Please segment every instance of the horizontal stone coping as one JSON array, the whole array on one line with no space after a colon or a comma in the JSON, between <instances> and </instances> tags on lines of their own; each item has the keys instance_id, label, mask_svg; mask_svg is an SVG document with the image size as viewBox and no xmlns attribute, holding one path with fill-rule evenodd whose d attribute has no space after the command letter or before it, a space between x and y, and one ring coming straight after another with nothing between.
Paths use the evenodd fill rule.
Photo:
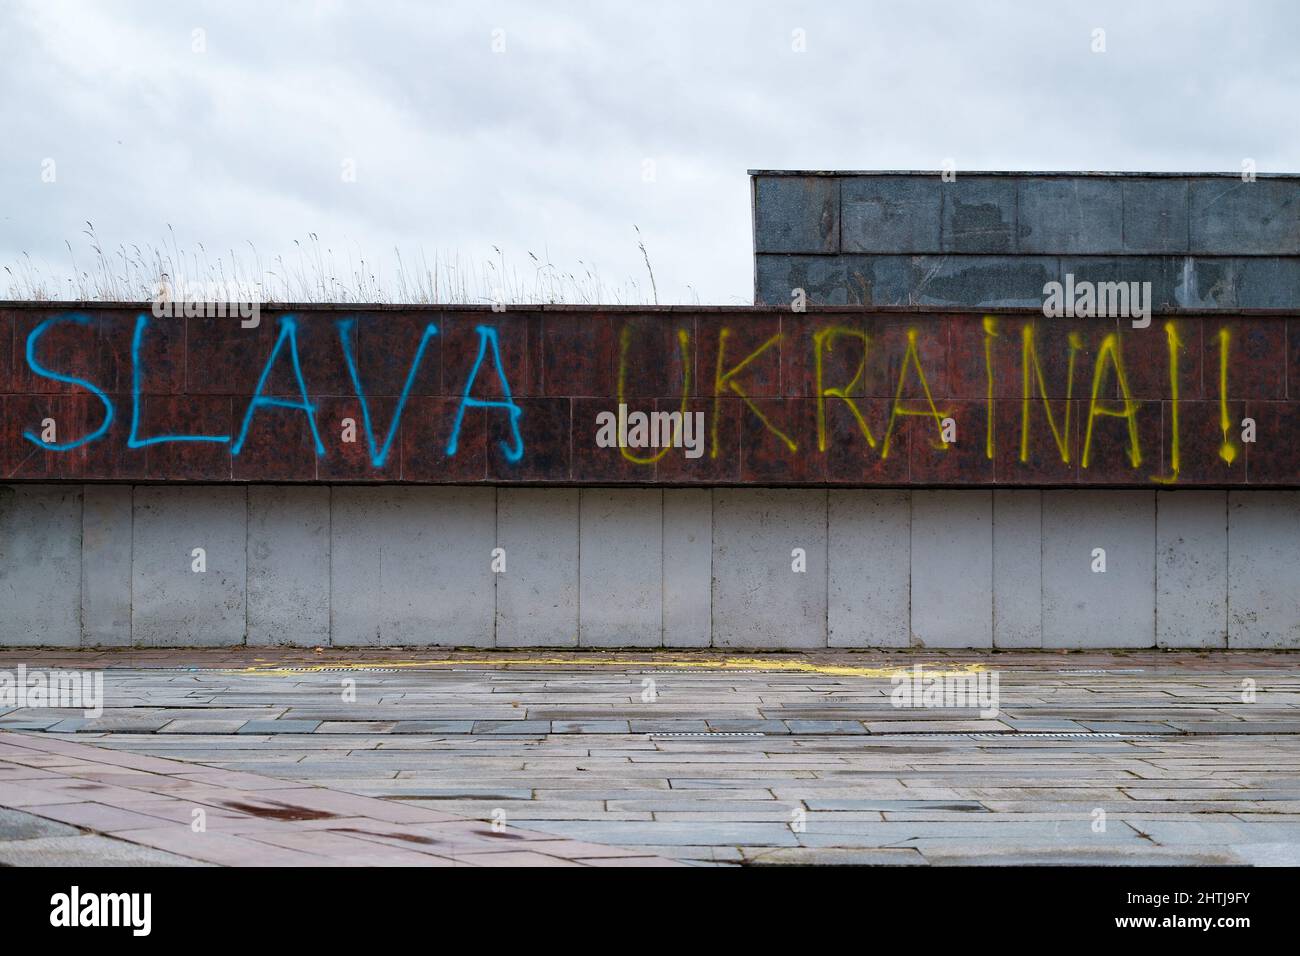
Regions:
<instances>
[{"instance_id":1,"label":"horizontal stone coping","mask_svg":"<svg viewBox=\"0 0 1300 956\"><path fill-rule=\"evenodd\" d=\"M1050 171L974 170L956 169L956 177L1045 178L1066 178L1081 177L1104 178L1221 179L1241 179L1241 171L1164 172L1160 171ZM746 172L751 176L824 177L903 176L932 177L943 175L944 170L781 170L751 169ZM1270 173L1256 172L1256 179L1300 179L1300 173Z\"/></svg>"},{"instance_id":2,"label":"horizontal stone coping","mask_svg":"<svg viewBox=\"0 0 1300 956\"><path fill-rule=\"evenodd\" d=\"M429 312L510 315L533 313L587 313L591 315L698 314L818 315L823 314L903 314L940 319L945 316L969 314L1042 315L1042 306L1006 306L992 307L926 304L870 305L809 304L805 313L793 313L789 305L602 305L508 304L505 312L497 312L487 305L447 304L341 303L291 303L267 302L259 306L271 315L318 312L339 313ZM149 302L74 300L0 300L0 310L40 311L44 312L149 311L153 304ZM1155 319L1182 315L1203 318L1217 315L1239 317L1300 317L1300 302L1294 308L1190 308L1164 306L1152 311ZM1114 317L1079 317L1068 320L1074 322L1115 323ZM797 253L834 260L841 253ZM943 253L958 258L982 255L977 253ZM789 253L765 253L775 257L794 255Z\"/></svg>"}]
</instances>

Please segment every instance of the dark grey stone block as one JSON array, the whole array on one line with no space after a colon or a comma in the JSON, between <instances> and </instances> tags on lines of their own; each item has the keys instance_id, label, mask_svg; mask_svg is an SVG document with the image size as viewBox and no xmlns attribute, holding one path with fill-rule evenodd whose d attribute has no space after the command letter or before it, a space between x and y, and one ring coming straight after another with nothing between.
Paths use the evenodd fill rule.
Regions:
<instances>
[{"instance_id":1,"label":"dark grey stone block","mask_svg":"<svg viewBox=\"0 0 1300 956\"><path fill-rule=\"evenodd\" d=\"M1188 226L1188 181L1181 179L1131 179L1122 182L1123 206L1123 247L1125 252L1139 254L1186 253L1189 249Z\"/></svg>"},{"instance_id":2,"label":"dark grey stone block","mask_svg":"<svg viewBox=\"0 0 1300 956\"><path fill-rule=\"evenodd\" d=\"M754 182L754 224L756 253L833 253L839 250L840 219L840 179L832 177L757 177Z\"/></svg>"},{"instance_id":3,"label":"dark grey stone block","mask_svg":"<svg viewBox=\"0 0 1300 956\"><path fill-rule=\"evenodd\" d=\"M841 231L841 251L848 252L910 254L941 251L941 181L939 177L899 176L895 177L848 177L842 180L840 201Z\"/></svg>"},{"instance_id":4,"label":"dark grey stone block","mask_svg":"<svg viewBox=\"0 0 1300 956\"><path fill-rule=\"evenodd\" d=\"M1043 287L1047 282L1059 280L1060 262L1054 257L996 256L917 256L912 261L914 280L912 300L915 305L952 305L987 308L1040 307L1044 301Z\"/></svg>"},{"instance_id":5,"label":"dark grey stone block","mask_svg":"<svg viewBox=\"0 0 1300 956\"><path fill-rule=\"evenodd\" d=\"M908 305L912 276L909 256L784 256L758 255L756 268L757 276L756 303L767 305L790 306L794 289L803 288L809 305Z\"/></svg>"},{"instance_id":6,"label":"dark grey stone block","mask_svg":"<svg viewBox=\"0 0 1300 956\"><path fill-rule=\"evenodd\" d=\"M1178 261L1175 270L1175 293L1177 304L1185 308L1229 308L1238 306L1237 284L1238 280L1236 260L1225 258L1201 258L1188 256Z\"/></svg>"},{"instance_id":7,"label":"dark grey stone block","mask_svg":"<svg viewBox=\"0 0 1300 956\"><path fill-rule=\"evenodd\" d=\"M809 302L824 304L844 304L845 266L843 258L836 256L803 256L758 254L756 258L756 304L789 307L792 302L792 294L795 289L803 289Z\"/></svg>"},{"instance_id":8,"label":"dark grey stone block","mask_svg":"<svg viewBox=\"0 0 1300 956\"><path fill-rule=\"evenodd\" d=\"M1258 180L1254 182L1243 182L1238 179L1193 179L1189 186L1190 252L1197 253L1243 255L1300 255L1300 179Z\"/></svg>"},{"instance_id":9,"label":"dark grey stone block","mask_svg":"<svg viewBox=\"0 0 1300 956\"><path fill-rule=\"evenodd\" d=\"M942 210L942 226L941 247L943 252L980 253L1011 253L1015 248L1017 213L1016 183L1010 179L963 177L959 175L954 182L941 184Z\"/></svg>"},{"instance_id":10,"label":"dark grey stone block","mask_svg":"<svg viewBox=\"0 0 1300 956\"><path fill-rule=\"evenodd\" d=\"M1256 258L1242 258L1234 260L1235 284L1237 299L1236 306L1240 308L1300 308L1300 258L1260 257Z\"/></svg>"},{"instance_id":11,"label":"dark grey stone block","mask_svg":"<svg viewBox=\"0 0 1300 956\"><path fill-rule=\"evenodd\" d=\"M1097 283L1107 282L1138 283L1151 282L1151 308L1158 309L1178 305L1178 294L1182 274L1183 258L1148 256L1120 256L1115 257L1062 257L1060 261L1061 282L1067 274L1074 274L1076 284L1082 281Z\"/></svg>"},{"instance_id":12,"label":"dark grey stone block","mask_svg":"<svg viewBox=\"0 0 1300 956\"><path fill-rule=\"evenodd\" d=\"M1115 178L1094 179L1074 177L1057 179L1018 179L1018 251L1022 253L1069 254L1096 254L1122 252L1122 180Z\"/></svg>"},{"instance_id":13,"label":"dark grey stone block","mask_svg":"<svg viewBox=\"0 0 1300 956\"><path fill-rule=\"evenodd\" d=\"M844 305L906 305L912 302L911 292L914 281L911 256L843 256L845 272Z\"/></svg>"}]
</instances>

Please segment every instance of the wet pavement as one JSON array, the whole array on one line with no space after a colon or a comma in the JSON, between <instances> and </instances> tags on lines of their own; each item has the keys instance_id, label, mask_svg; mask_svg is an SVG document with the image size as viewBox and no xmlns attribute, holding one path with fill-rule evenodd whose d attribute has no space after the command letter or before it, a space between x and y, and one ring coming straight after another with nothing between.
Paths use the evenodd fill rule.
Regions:
<instances>
[{"instance_id":1,"label":"wet pavement","mask_svg":"<svg viewBox=\"0 0 1300 956\"><path fill-rule=\"evenodd\" d=\"M963 652L728 655L711 652L444 652L239 649L206 651L0 652L0 668L105 668L105 710L97 719L72 709L14 708L0 714L0 726L29 740L87 745L101 753L180 761L193 772L231 773L271 784L374 799L368 806L445 815L480 830L522 833L525 840L577 842L582 852L705 863L872 863L914 865L979 863L1300 864L1300 655L1262 652L997 653ZM913 677L918 663L926 679L997 680L996 716L985 699L914 700L898 707L893 676ZM328 854L334 839L296 833L275 845L286 852ZM0 825L0 863L24 843ZM502 862L543 862L532 856L509 856L482 834ZM185 857L169 836L147 846ZM103 831L74 814L83 840ZM231 852L209 863L263 862ZM346 842L336 852L343 861L363 862ZM0 808L10 792L0 770Z\"/></svg>"}]
</instances>

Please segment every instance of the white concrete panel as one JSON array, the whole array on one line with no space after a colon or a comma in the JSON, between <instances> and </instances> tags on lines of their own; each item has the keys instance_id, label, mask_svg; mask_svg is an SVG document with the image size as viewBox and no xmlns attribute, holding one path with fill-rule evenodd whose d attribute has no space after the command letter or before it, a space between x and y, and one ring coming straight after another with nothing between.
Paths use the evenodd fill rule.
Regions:
<instances>
[{"instance_id":1,"label":"white concrete panel","mask_svg":"<svg viewBox=\"0 0 1300 956\"><path fill-rule=\"evenodd\" d=\"M494 575L496 587L496 644L500 647L568 647L577 646L579 589L579 490L563 488L502 488L497 491L497 546L504 550L505 572Z\"/></svg>"},{"instance_id":2,"label":"white concrete panel","mask_svg":"<svg viewBox=\"0 0 1300 956\"><path fill-rule=\"evenodd\" d=\"M1300 648L1300 493L1293 491L1231 491L1228 496L1229 546L1228 575L1228 645L1232 648Z\"/></svg>"},{"instance_id":3,"label":"white concrete panel","mask_svg":"<svg viewBox=\"0 0 1300 956\"><path fill-rule=\"evenodd\" d=\"M146 646L222 646L243 644L246 632L246 488L231 486L140 486L135 489L133 536L133 643ZM194 572L195 548L205 552L206 571Z\"/></svg>"},{"instance_id":4,"label":"white concrete panel","mask_svg":"<svg viewBox=\"0 0 1300 956\"><path fill-rule=\"evenodd\" d=\"M259 485L248 488L248 644L257 645L325 646L329 644L329 608L330 488L317 486Z\"/></svg>"},{"instance_id":5,"label":"white concrete panel","mask_svg":"<svg viewBox=\"0 0 1300 956\"><path fill-rule=\"evenodd\" d=\"M79 485L0 485L0 644L11 646L44 646L77 647L81 641L80 602L81 594L82 490Z\"/></svg>"},{"instance_id":6,"label":"white concrete panel","mask_svg":"<svg viewBox=\"0 0 1300 956\"><path fill-rule=\"evenodd\" d=\"M1222 648L1227 646L1228 565L1227 492L1220 490L1157 491L1157 604L1156 621L1158 646L1174 648Z\"/></svg>"},{"instance_id":7,"label":"white concrete panel","mask_svg":"<svg viewBox=\"0 0 1300 956\"><path fill-rule=\"evenodd\" d=\"M859 489L829 491L828 496L828 644L832 647L905 647L909 645L911 556L910 493L906 491Z\"/></svg>"},{"instance_id":8,"label":"white concrete panel","mask_svg":"<svg viewBox=\"0 0 1300 956\"><path fill-rule=\"evenodd\" d=\"M663 646L668 647L707 647L711 639L712 509L712 491L705 489L664 489L663 495Z\"/></svg>"},{"instance_id":9,"label":"white concrete panel","mask_svg":"<svg viewBox=\"0 0 1300 956\"><path fill-rule=\"evenodd\" d=\"M334 645L442 646L489 646L493 645L494 591L490 561L495 542L494 489L482 487L335 487L332 529L331 592L332 637Z\"/></svg>"},{"instance_id":10,"label":"white concrete panel","mask_svg":"<svg viewBox=\"0 0 1300 956\"><path fill-rule=\"evenodd\" d=\"M754 648L817 648L826 646L827 612L827 491L799 489L719 489L714 494L713 603L714 646ZM792 572L792 550L802 548L806 557L806 572Z\"/></svg>"},{"instance_id":11,"label":"white concrete panel","mask_svg":"<svg viewBox=\"0 0 1300 956\"><path fill-rule=\"evenodd\" d=\"M1105 489L1089 490L1068 489L1043 492L1043 647L1060 648L1153 647L1155 639L1155 492ZM1093 572L1094 550L1104 550L1106 572Z\"/></svg>"},{"instance_id":12,"label":"white concrete panel","mask_svg":"<svg viewBox=\"0 0 1300 956\"><path fill-rule=\"evenodd\" d=\"M129 646L131 642L133 488L120 485L85 485L83 492L81 567L81 606L82 644L86 646Z\"/></svg>"},{"instance_id":13,"label":"white concrete panel","mask_svg":"<svg viewBox=\"0 0 1300 956\"><path fill-rule=\"evenodd\" d=\"M662 642L663 544L663 518L661 489L617 488L583 488L580 494L580 645L585 646L628 647L655 647Z\"/></svg>"},{"instance_id":14,"label":"white concrete panel","mask_svg":"<svg viewBox=\"0 0 1300 956\"><path fill-rule=\"evenodd\" d=\"M912 592L911 603L911 643L924 647L992 647L993 577L992 491L982 490L913 490L912 494L911 543Z\"/></svg>"},{"instance_id":15,"label":"white concrete panel","mask_svg":"<svg viewBox=\"0 0 1300 956\"><path fill-rule=\"evenodd\" d=\"M1000 648L1037 648L1042 646L1042 491L1029 489L1006 489L993 491L993 644Z\"/></svg>"}]
</instances>

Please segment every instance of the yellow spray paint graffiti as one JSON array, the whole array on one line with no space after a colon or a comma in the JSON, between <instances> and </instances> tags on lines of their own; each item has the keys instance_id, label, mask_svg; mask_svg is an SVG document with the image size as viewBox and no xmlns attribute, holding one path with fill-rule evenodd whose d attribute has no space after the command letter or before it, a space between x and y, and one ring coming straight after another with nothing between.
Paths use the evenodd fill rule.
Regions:
<instances>
[{"instance_id":1,"label":"yellow spray paint graffiti","mask_svg":"<svg viewBox=\"0 0 1300 956\"><path fill-rule=\"evenodd\" d=\"M1025 462L1029 457L1030 411L1033 391L1033 382L1036 380L1046 419L1062 461L1068 464L1070 460L1070 446L1069 441L1076 359L1082 347L1082 339L1076 331L1068 334L1068 364L1064 422L1058 427L1049 399L1045 377L1035 342L1035 330L1033 324L1026 324L1022 329L1022 397L1020 461Z\"/></svg>"},{"instance_id":2,"label":"yellow spray paint graffiti","mask_svg":"<svg viewBox=\"0 0 1300 956\"><path fill-rule=\"evenodd\" d=\"M1117 333L1111 333L1104 338L1097 357L1093 378L1085 440L1080 463L1083 468L1089 467L1094 421L1100 416L1126 418L1129 438L1129 448L1128 453L1131 466L1135 469L1140 466L1142 459L1136 420L1139 405L1132 397L1124 367ZM1098 396L1105 377L1108 360L1115 372L1121 395L1122 409L1117 409Z\"/></svg>"},{"instance_id":3,"label":"yellow spray paint graffiti","mask_svg":"<svg viewBox=\"0 0 1300 956\"><path fill-rule=\"evenodd\" d=\"M994 437L996 417L994 407L993 339L998 336L995 317L986 315L982 321L984 336L983 340L987 382L986 445L985 453L987 458L993 460L995 451L995 441Z\"/></svg>"},{"instance_id":4,"label":"yellow spray paint graffiti","mask_svg":"<svg viewBox=\"0 0 1300 956\"><path fill-rule=\"evenodd\" d=\"M690 334L684 329L679 329L677 334L683 369L680 413L683 419L686 417L691 384ZM625 401L625 385L627 362L627 355L631 334L631 328L629 324L623 328L620 337L619 363L617 381L617 400L621 407ZM673 447L666 443L657 454L649 457L636 456L624 445L620 443L619 448L623 457L630 462L641 465L653 465L665 456Z\"/></svg>"},{"instance_id":5,"label":"yellow spray paint graffiti","mask_svg":"<svg viewBox=\"0 0 1300 956\"><path fill-rule=\"evenodd\" d=\"M1166 320L1164 326L1168 378L1163 413L1154 396L1135 397L1124 355L1124 335L1112 330L1093 343L1096 349L1084 422L1081 396L1074 395L1086 341L1081 330L1068 330L1061 380L1051 380L1040 346L1041 323L1030 319L1020 326L1020 367L1018 461L1030 462L1037 408L1050 435L1052 456L1063 464L1092 468L1099 444L1098 419L1122 418L1126 426L1124 453L1130 469L1138 470L1144 459L1138 416L1162 416L1163 474L1149 474L1146 480L1165 485L1177 484L1183 471L1182 422L1186 414L1180 380L1186 347L1179 322ZM934 449L947 451L953 443L952 422L937 401L921 356L920 328L909 327L896 381L890 382L887 420L871 421L872 409L885 402L882 394L864 389L870 362L881 360L874 336L859 325L832 323L811 329L811 405L791 399L789 415L815 414L816 452L826 454L837 440L827 418L831 400L843 402L868 446L882 461L890 457L901 421L911 417L932 419L938 435L926 435ZM725 325L718 331L709 455L715 459L724 453L719 432L724 397L739 397L767 431L793 456L801 451L794 418L778 421L766 404L751 397L744 380L758 364L785 349L786 331L778 331L735 362L727 355L736 331ZM995 460L999 442L997 360L1005 335L999 316L983 315L981 322L981 348L984 365L985 459ZM1218 455L1231 465L1241 451L1234 440L1228 400L1228 367L1231 357L1229 329L1217 331L1219 366L1219 423L1224 437ZM682 368L680 415L685 417L693 388L693 337L685 327L675 330ZM617 397L621 407L625 400L630 363L636 360L633 330L624 326L618 345ZM648 467L662 460L670 450L667 445L643 456L624 445L619 451L627 461ZM828 381L828 367L841 369L847 380ZM781 394L793 395L790 382L781 379ZM790 376L791 368L778 360L779 375Z\"/></svg>"},{"instance_id":6,"label":"yellow spray paint graffiti","mask_svg":"<svg viewBox=\"0 0 1300 956\"><path fill-rule=\"evenodd\" d=\"M860 410L851 396L865 372L869 339L865 332L841 326L836 326L817 331L813 337L818 448L822 452L827 451L825 403L827 397L839 398L846 403L871 448L876 448L876 441ZM863 354L854 376L847 385L840 387L824 387L823 376L823 354L832 350L835 339L840 337L854 338L861 341Z\"/></svg>"},{"instance_id":7,"label":"yellow spray paint graffiti","mask_svg":"<svg viewBox=\"0 0 1300 956\"><path fill-rule=\"evenodd\" d=\"M1179 355L1182 343L1178 336L1175 323L1170 319L1165 325L1169 356L1171 409L1170 475L1165 477L1153 476L1152 480L1164 484L1172 484L1177 481L1181 465L1180 456L1179 383L1178 379Z\"/></svg>"},{"instance_id":8,"label":"yellow spray paint graffiti","mask_svg":"<svg viewBox=\"0 0 1300 956\"><path fill-rule=\"evenodd\" d=\"M797 451L797 444L769 420L745 392L735 377L768 349L781 343L782 333L778 332L724 374L726 343L731 334L730 328L720 329L715 375L710 458L716 458L719 450L718 433L720 410L720 398L724 390L729 389L741 398L765 427L779 438L791 452Z\"/></svg>"},{"instance_id":9,"label":"yellow spray paint graffiti","mask_svg":"<svg viewBox=\"0 0 1300 956\"><path fill-rule=\"evenodd\" d=\"M1228 328L1220 328L1218 332L1219 362L1219 387L1220 425L1224 439L1219 451L1220 458L1230 465L1233 464L1237 456L1237 449L1229 436L1232 425L1227 402L1230 335Z\"/></svg>"},{"instance_id":10,"label":"yellow spray paint graffiti","mask_svg":"<svg viewBox=\"0 0 1300 956\"><path fill-rule=\"evenodd\" d=\"M265 663L239 668L230 668L228 672L258 676L300 676L305 673L345 670L398 669L432 670L457 667L528 668L646 668L684 670L755 670L771 673L798 673L888 679L898 674L911 674L915 663L863 666L782 657L726 657L675 655L671 653L644 657L592 654L529 654L504 650L492 656L452 655L445 659L348 662L334 661L308 665ZM926 674L933 676L958 676L986 671L986 664L946 661L919 664Z\"/></svg>"},{"instance_id":11,"label":"yellow spray paint graffiti","mask_svg":"<svg viewBox=\"0 0 1300 956\"><path fill-rule=\"evenodd\" d=\"M949 443L943 440L943 420L948 413L938 411L917 354L917 330L907 329L907 347L900 370L899 379L880 456L883 460L888 456L897 418L908 416L932 416L940 435L939 443L932 446L938 449L947 450ZM929 411L908 408L902 405L902 395L905 388L909 365L915 369L917 377L922 387Z\"/></svg>"}]
</instances>

